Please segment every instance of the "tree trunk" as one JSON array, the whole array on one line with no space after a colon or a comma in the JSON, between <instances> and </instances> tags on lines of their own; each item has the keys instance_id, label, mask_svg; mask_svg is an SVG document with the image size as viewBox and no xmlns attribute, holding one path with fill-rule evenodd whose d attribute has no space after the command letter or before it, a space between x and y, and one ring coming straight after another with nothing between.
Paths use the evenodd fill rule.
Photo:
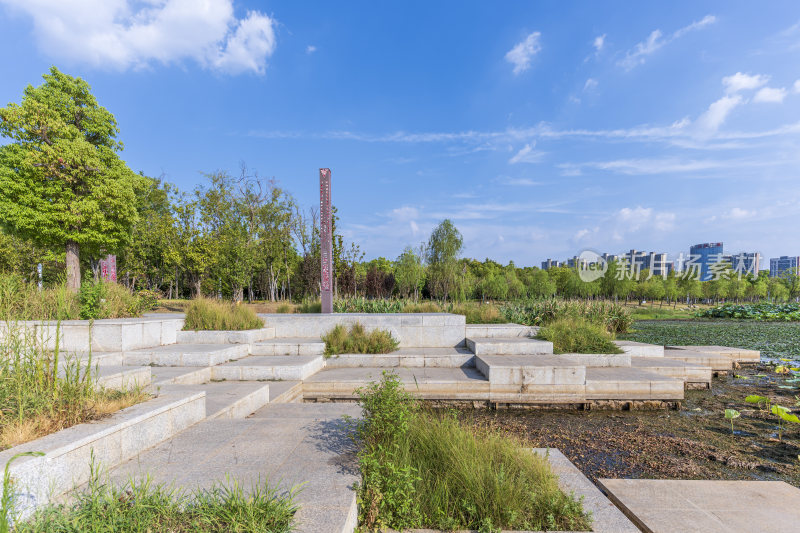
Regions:
<instances>
[{"instance_id":1,"label":"tree trunk","mask_svg":"<svg viewBox=\"0 0 800 533\"><path fill-rule=\"evenodd\" d=\"M77 242L70 240L66 242L66 265L67 287L71 292L76 293L79 291L81 283L81 279L79 255L80 250Z\"/></svg>"}]
</instances>

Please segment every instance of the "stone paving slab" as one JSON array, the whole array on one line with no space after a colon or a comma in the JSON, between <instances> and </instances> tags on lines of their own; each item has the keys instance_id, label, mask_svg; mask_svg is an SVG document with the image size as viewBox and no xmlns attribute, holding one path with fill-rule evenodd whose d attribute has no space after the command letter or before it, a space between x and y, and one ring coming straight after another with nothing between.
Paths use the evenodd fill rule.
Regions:
<instances>
[{"instance_id":1,"label":"stone paving slab","mask_svg":"<svg viewBox=\"0 0 800 533\"><path fill-rule=\"evenodd\" d=\"M269 381L269 403L295 403L302 402L302 397L303 389L301 381Z\"/></svg>"},{"instance_id":2,"label":"stone paving slab","mask_svg":"<svg viewBox=\"0 0 800 533\"><path fill-rule=\"evenodd\" d=\"M226 480L226 475L237 480L246 489L258 483L278 484L284 491L303 485L296 498L300 506L296 519L298 532L352 532L356 524L356 504L353 484L360 479L350 428L343 421L342 416L360 417L360 407L349 404L290 404L270 405L256 412L252 417L242 420L207 420L189 428L171 440L143 453L109 472L111 483L125 484L130 477L139 478L149 475L154 483L165 483L189 489L210 487Z\"/></svg>"},{"instance_id":3,"label":"stone paving slab","mask_svg":"<svg viewBox=\"0 0 800 533\"><path fill-rule=\"evenodd\" d=\"M293 355L289 356L251 356L225 364L212 367L212 379L239 380L249 381L254 380L274 380L278 379L297 380L302 380L307 378L323 368L325 363L322 355Z\"/></svg>"},{"instance_id":4,"label":"stone paving slab","mask_svg":"<svg viewBox=\"0 0 800 533\"><path fill-rule=\"evenodd\" d=\"M742 532L796 533L800 528L800 490L782 481L663 480L601 479L597 482L615 504L645 532L655 533L683 531L694 531L706 533Z\"/></svg>"},{"instance_id":5,"label":"stone paving slab","mask_svg":"<svg viewBox=\"0 0 800 533\"><path fill-rule=\"evenodd\" d=\"M466 324L466 336L472 338L516 337L532 337L538 333L539 327L528 326L512 323L504 324Z\"/></svg>"},{"instance_id":6,"label":"stone paving slab","mask_svg":"<svg viewBox=\"0 0 800 533\"><path fill-rule=\"evenodd\" d=\"M93 375L97 377L96 386L100 388L123 390L138 387L145 387L151 384L151 367L110 366L99 366L93 370Z\"/></svg>"},{"instance_id":7,"label":"stone paving slab","mask_svg":"<svg viewBox=\"0 0 800 533\"><path fill-rule=\"evenodd\" d=\"M177 331L176 338L177 343L188 344L246 344L265 340L273 338L275 334L274 328L265 328L236 331L228 331L206 330L201 331L187 330Z\"/></svg>"}]
</instances>

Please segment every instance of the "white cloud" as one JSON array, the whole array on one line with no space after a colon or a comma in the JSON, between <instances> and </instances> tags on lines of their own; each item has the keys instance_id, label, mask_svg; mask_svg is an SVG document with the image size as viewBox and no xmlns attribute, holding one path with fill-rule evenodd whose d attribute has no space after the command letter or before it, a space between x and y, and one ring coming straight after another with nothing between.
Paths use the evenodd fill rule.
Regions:
<instances>
[{"instance_id":1,"label":"white cloud","mask_svg":"<svg viewBox=\"0 0 800 533\"><path fill-rule=\"evenodd\" d=\"M764 87L756 93L753 99L754 102L769 103L782 103L787 94L787 90L784 88L776 88Z\"/></svg>"},{"instance_id":2,"label":"white cloud","mask_svg":"<svg viewBox=\"0 0 800 533\"><path fill-rule=\"evenodd\" d=\"M799 79L795 81L793 85L793 92L796 93L800 93L800 79Z\"/></svg>"},{"instance_id":3,"label":"white cloud","mask_svg":"<svg viewBox=\"0 0 800 533\"><path fill-rule=\"evenodd\" d=\"M750 90L758 88L764 85L768 82L769 78L768 76L760 75L750 75L738 72L736 74L722 78L722 82L728 94L736 93L745 90Z\"/></svg>"},{"instance_id":4,"label":"white cloud","mask_svg":"<svg viewBox=\"0 0 800 533\"><path fill-rule=\"evenodd\" d=\"M540 41L541 33L537 31L528 35L525 40L514 46L505 56L506 60L514 65L513 72L516 75L528 69L532 59L541 49Z\"/></svg>"},{"instance_id":5,"label":"white cloud","mask_svg":"<svg viewBox=\"0 0 800 533\"><path fill-rule=\"evenodd\" d=\"M700 134L708 135L716 132L725 121L727 117L732 111L736 107L745 101L739 94L734 95L724 96L710 105L708 109L698 118L696 124Z\"/></svg>"},{"instance_id":6,"label":"white cloud","mask_svg":"<svg viewBox=\"0 0 800 533\"><path fill-rule=\"evenodd\" d=\"M67 61L114 69L142 68L154 63L169 64L191 59L206 68L232 74L244 72L264 73L267 59L273 54L276 44L274 22L268 15L250 10L242 20L234 16L233 0L150 0L146 1L124 0L93 1L89 0L0 0L5 4L31 17L38 46L46 55Z\"/></svg>"},{"instance_id":7,"label":"white cloud","mask_svg":"<svg viewBox=\"0 0 800 533\"><path fill-rule=\"evenodd\" d=\"M588 78L585 83L583 90L586 91L591 90L597 87L598 86L598 82L596 79L592 78Z\"/></svg>"},{"instance_id":8,"label":"white cloud","mask_svg":"<svg viewBox=\"0 0 800 533\"><path fill-rule=\"evenodd\" d=\"M593 45L597 52L599 52L603 49L605 41L606 34L605 34L598 36L594 39L593 44Z\"/></svg>"},{"instance_id":9,"label":"white cloud","mask_svg":"<svg viewBox=\"0 0 800 533\"><path fill-rule=\"evenodd\" d=\"M528 187L541 185L541 183L529 178L519 178L503 177L496 180L499 182L506 185L515 186L523 186Z\"/></svg>"},{"instance_id":10,"label":"white cloud","mask_svg":"<svg viewBox=\"0 0 800 533\"><path fill-rule=\"evenodd\" d=\"M726 160L694 160L667 158L643 159L624 159L578 163L566 163L558 165L563 170L562 175L568 176L581 175L581 168L590 168L628 175L648 175L688 173L737 167L742 165L742 161Z\"/></svg>"},{"instance_id":11,"label":"white cloud","mask_svg":"<svg viewBox=\"0 0 800 533\"><path fill-rule=\"evenodd\" d=\"M737 219L743 219L750 218L756 215L757 212L737 207L734 207L727 213L724 215L728 218Z\"/></svg>"},{"instance_id":12,"label":"white cloud","mask_svg":"<svg viewBox=\"0 0 800 533\"><path fill-rule=\"evenodd\" d=\"M309 54L310 54L314 53L317 49L317 47L313 45L308 45L306 49L306 53Z\"/></svg>"},{"instance_id":13,"label":"white cloud","mask_svg":"<svg viewBox=\"0 0 800 533\"><path fill-rule=\"evenodd\" d=\"M419 227L417 223L413 220L411 220L409 224L412 232L412 235L416 236L419 232Z\"/></svg>"},{"instance_id":14,"label":"white cloud","mask_svg":"<svg viewBox=\"0 0 800 533\"><path fill-rule=\"evenodd\" d=\"M509 159L509 164L524 163L536 163L540 161L544 155L544 152L534 150L536 142L533 142L526 145L516 153L513 157Z\"/></svg>"},{"instance_id":15,"label":"white cloud","mask_svg":"<svg viewBox=\"0 0 800 533\"><path fill-rule=\"evenodd\" d=\"M636 44L633 49L629 50L624 57L617 64L629 70L645 62L647 57L669 43L691 31L699 29L714 23L717 19L712 15L708 15L702 19L677 30L670 36L664 37L660 29L653 30L646 40Z\"/></svg>"}]
</instances>

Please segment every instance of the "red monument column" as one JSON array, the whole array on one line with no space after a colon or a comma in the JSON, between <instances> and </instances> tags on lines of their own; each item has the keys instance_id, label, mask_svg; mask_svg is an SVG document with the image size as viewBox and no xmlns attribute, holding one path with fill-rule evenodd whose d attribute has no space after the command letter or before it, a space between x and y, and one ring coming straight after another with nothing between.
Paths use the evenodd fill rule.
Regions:
<instances>
[{"instance_id":1,"label":"red monument column","mask_svg":"<svg viewBox=\"0 0 800 533\"><path fill-rule=\"evenodd\" d=\"M332 246L332 223L331 200L331 170L323 167L320 171L320 234L321 272L321 313L333 313L332 296L332 277L334 274L333 269Z\"/></svg>"}]
</instances>

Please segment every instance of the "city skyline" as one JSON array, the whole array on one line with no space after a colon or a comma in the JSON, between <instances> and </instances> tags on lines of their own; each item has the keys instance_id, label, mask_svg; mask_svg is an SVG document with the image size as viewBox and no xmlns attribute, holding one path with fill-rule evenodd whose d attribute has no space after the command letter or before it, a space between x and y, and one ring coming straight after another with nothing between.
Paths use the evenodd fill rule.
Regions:
<instances>
[{"instance_id":1,"label":"city skyline","mask_svg":"<svg viewBox=\"0 0 800 533\"><path fill-rule=\"evenodd\" d=\"M121 0L96 10L52 0L0 0L1 45L15 53L0 81L0 105L19 101L26 84L38 85L51 65L87 80L101 103L117 116L125 149L121 156L133 170L168 180L187 192L205 181L200 173L224 170L237 175L242 161L265 177L275 177L305 208L318 205L316 186L318 168L332 169L332 198L346 239L357 242L369 257L397 257L406 245L418 246L441 219L451 218L464 235L464 256L532 266L549 257L568 257L587 247L602 250L651 249L674 255L687 250L686 244L722 240L732 251L756 250L766 259L800 251L800 234L786 232L800 214L800 5L786 1L758 5L742 2L681 2L668 5L619 3L560 5L514 2L498 6L479 3L318 5L314 10L288 2L210 0L199 10L177 0L148 4Z\"/></svg>"}]
</instances>

